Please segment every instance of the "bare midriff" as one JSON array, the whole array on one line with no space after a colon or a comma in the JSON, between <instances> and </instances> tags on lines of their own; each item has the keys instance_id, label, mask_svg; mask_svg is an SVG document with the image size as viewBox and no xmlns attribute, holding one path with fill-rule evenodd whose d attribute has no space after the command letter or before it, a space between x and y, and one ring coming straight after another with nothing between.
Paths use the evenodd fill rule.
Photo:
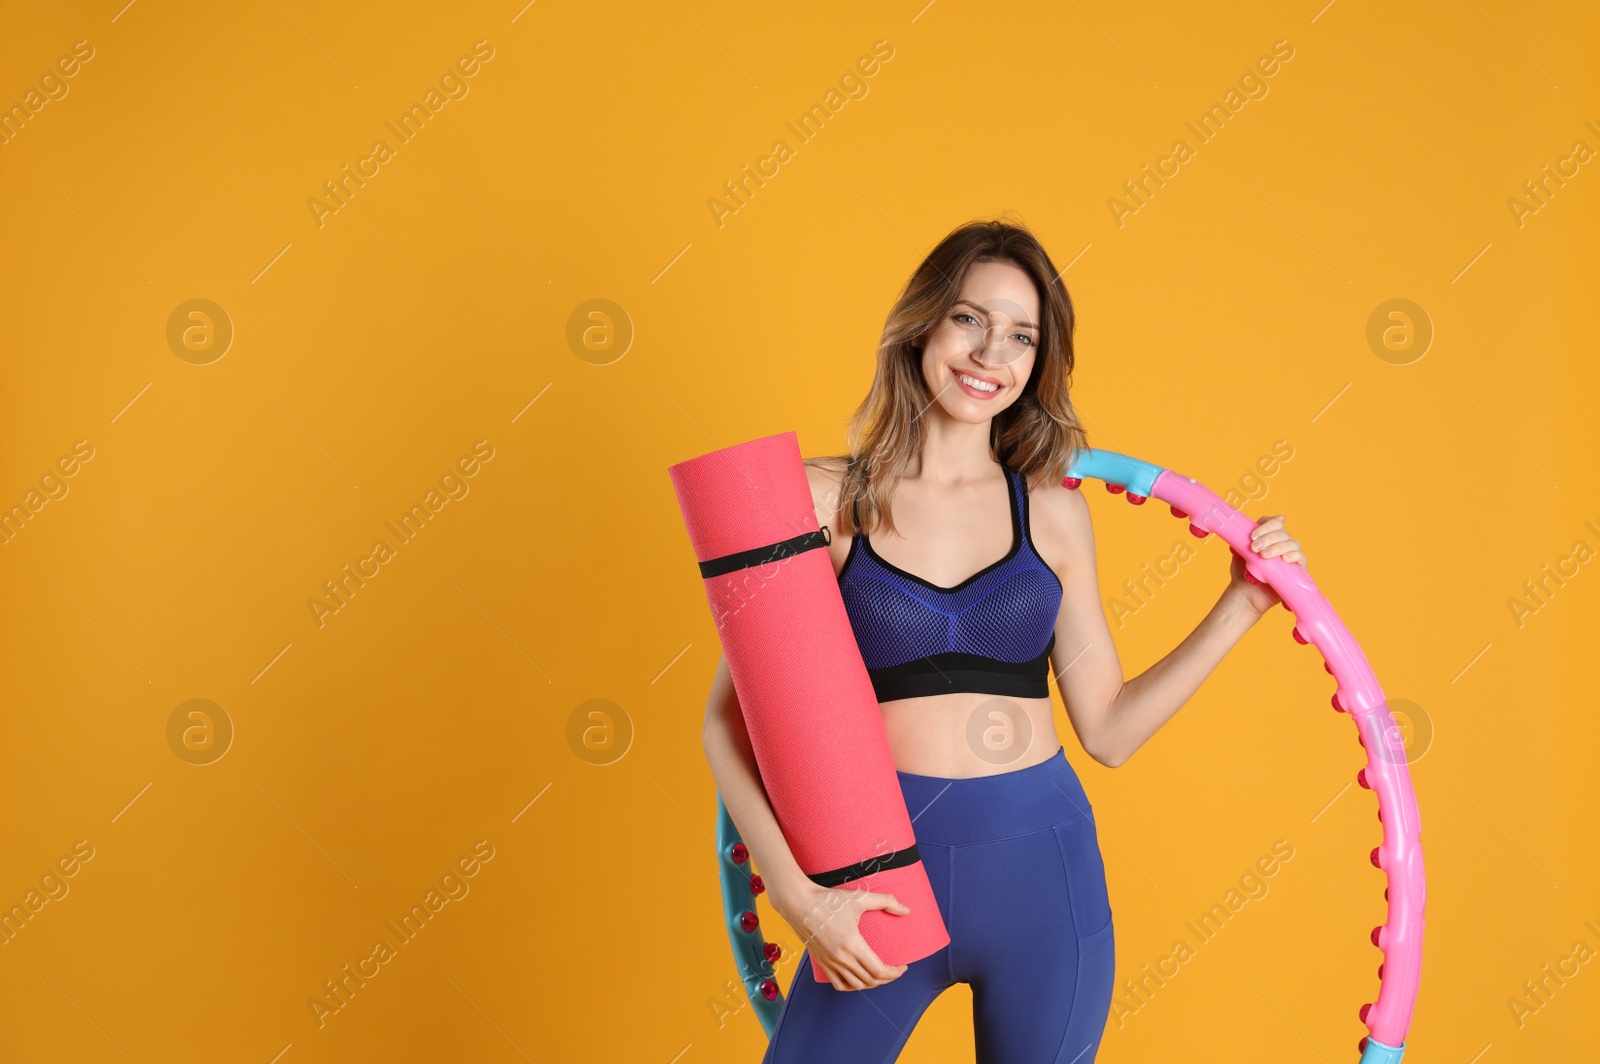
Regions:
<instances>
[{"instance_id":1,"label":"bare midriff","mask_svg":"<svg viewBox=\"0 0 1600 1064\"><path fill-rule=\"evenodd\" d=\"M912 774L945 778L969 778L1020 770L1050 759L1062 745L1056 732L1053 703L1050 698L1022 698L974 692L958 692L879 703L896 770Z\"/></svg>"}]
</instances>

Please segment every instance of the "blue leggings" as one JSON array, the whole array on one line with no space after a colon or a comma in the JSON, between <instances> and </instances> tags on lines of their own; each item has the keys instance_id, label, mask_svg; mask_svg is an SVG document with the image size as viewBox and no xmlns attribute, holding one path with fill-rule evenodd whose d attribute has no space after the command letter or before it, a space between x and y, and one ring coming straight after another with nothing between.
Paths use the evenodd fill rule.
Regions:
<instances>
[{"instance_id":1,"label":"blue leggings","mask_svg":"<svg viewBox=\"0 0 1600 1064\"><path fill-rule=\"evenodd\" d=\"M972 986L976 1064L1090 1064L1098 1052L1113 994L1115 933L1091 805L1061 748L1049 759L1020 770L962 780L898 773L920 854L952 942L938 952L909 964L903 975L883 985L847 992L814 978L809 949L803 953L762 1064L893 1064L929 1003L956 981Z\"/></svg>"}]
</instances>

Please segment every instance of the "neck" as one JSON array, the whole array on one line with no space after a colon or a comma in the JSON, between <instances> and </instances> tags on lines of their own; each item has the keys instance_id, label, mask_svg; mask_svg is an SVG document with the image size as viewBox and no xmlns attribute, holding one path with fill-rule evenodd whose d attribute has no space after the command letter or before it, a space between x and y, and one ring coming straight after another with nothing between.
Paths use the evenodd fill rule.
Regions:
<instances>
[{"instance_id":1,"label":"neck","mask_svg":"<svg viewBox=\"0 0 1600 1064\"><path fill-rule=\"evenodd\" d=\"M920 453L913 458L906 472L907 477L945 485L955 485L990 479L999 464L990 447L991 420L974 423L955 420L936 404L924 421Z\"/></svg>"}]
</instances>

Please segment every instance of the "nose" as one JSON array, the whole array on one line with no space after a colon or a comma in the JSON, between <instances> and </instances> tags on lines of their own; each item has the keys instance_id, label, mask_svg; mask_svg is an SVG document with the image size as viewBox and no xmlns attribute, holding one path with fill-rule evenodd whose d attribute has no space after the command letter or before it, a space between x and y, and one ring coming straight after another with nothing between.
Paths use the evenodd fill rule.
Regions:
<instances>
[{"instance_id":1,"label":"nose","mask_svg":"<svg viewBox=\"0 0 1600 1064\"><path fill-rule=\"evenodd\" d=\"M1015 342L1010 339L1003 324L990 327L985 331L982 342L972 353L972 358L981 363L991 365L1004 365L1015 361L1022 356L1021 344Z\"/></svg>"}]
</instances>

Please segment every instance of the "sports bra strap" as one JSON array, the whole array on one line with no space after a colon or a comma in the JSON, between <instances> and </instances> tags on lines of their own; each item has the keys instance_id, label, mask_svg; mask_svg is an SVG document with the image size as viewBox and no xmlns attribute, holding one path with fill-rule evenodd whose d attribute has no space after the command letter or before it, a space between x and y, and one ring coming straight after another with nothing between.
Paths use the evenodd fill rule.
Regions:
<instances>
[{"instance_id":1,"label":"sports bra strap","mask_svg":"<svg viewBox=\"0 0 1600 1064\"><path fill-rule=\"evenodd\" d=\"M1007 473L1012 482L1011 488L1018 496L1018 511L1020 518L1020 528L1023 541L1032 550L1033 544L1031 533L1031 512L1029 503L1026 478L1019 472L1007 468Z\"/></svg>"}]
</instances>

